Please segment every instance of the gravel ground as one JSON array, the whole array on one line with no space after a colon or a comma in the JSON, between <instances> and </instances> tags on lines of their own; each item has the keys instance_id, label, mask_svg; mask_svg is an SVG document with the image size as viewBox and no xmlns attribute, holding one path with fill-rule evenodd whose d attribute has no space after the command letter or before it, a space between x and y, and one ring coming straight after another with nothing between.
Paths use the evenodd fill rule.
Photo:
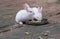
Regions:
<instances>
[{"instance_id":1,"label":"gravel ground","mask_svg":"<svg viewBox=\"0 0 60 39\"><path fill-rule=\"evenodd\" d=\"M48 39L50 38L53 39L51 38L55 39L59 39L60 37L59 38L60 34L60 24L45 24L47 25L42 25L36 26L32 25L34 26L30 25L26 25L23 27L12 30L4 33L0 33L0 39L38 39L38 36L41 36L43 32L44 33L46 31L50 31L49 36L49 38ZM31 34L28 35L24 32L29 32Z\"/></svg>"}]
</instances>

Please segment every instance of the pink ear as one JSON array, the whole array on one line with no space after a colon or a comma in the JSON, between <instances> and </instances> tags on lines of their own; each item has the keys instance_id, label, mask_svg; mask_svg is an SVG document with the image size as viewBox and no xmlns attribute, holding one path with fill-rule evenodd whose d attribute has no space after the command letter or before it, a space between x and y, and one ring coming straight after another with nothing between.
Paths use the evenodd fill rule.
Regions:
<instances>
[{"instance_id":1,"label":"pink ear","mask_svg":"<svg viewBox=\"0 0 60 39\"><path fill-rule=\"evenodd\" d=\"M23 8L26 10L29 8L31 7L26 3L23 5Z\"/></svg>"},{"instance_id":2,"label":"pink ear","mask_svg":"<svg viewBox=\"0 0 60 39\"><path fill-rule=\"evenodd\" d=\"M39 8L41 9L42 12L43 7Z\"/></svg>"},{"instance_id":3,"label":"pink ear","mask_svg":"<svg viewBox=\"0 0 60 39\"><path fill-rule=\"evenodd\" d=\"M38 7L38 11L41 12L42 12L43 7Z\"/></svg>"}]
</instances>

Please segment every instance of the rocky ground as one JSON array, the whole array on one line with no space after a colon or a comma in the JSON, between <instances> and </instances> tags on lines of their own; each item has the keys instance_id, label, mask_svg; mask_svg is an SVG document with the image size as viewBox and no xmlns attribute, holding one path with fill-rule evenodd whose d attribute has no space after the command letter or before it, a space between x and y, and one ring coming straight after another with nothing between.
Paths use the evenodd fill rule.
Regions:
<instances>
[{"instance_id":1,"label":"rocky ground","mask_svg":"<svg viewBox=\"0 0 60 39\"><path fill-rule=\"evenodd\" d=\"M56 4L56 0L0 0L0 27L5 26L9 26L14 24L15 23L14 18L15 20L15 15L17 12L19 10L23 8L22 5L27 2L31 7L36 6L37 6L38 3L38 5L43 7L43 14L42 12L43 16L43 17L47 18L50 23L51 24L43 25L36 26L32 25L26 25L23 27L15 29L14 30L3 33L0 33L0 39L38 39L38 36L42 34L42 33L46 31L50 31L50 36L52 36L51 39L53 38L54 39L59 39L60 37L60 4ZM30 35L25 35L26 30L28 32L30 32Z\"/></svg>"}]
</instances>

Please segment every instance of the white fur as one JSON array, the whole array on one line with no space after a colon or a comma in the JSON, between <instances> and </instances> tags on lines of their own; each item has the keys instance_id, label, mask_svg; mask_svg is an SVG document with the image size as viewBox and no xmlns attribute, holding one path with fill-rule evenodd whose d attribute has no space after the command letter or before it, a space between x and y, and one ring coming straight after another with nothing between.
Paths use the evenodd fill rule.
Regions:
<instances>
[{"instance_id":1,"label":"white fur","mask_svg":"<svg viewBox=\"0 0 60 39\"><path fill-rule=\"evenodd\" d=\"M35 14L33 17L34 18L35 18L40 21L42 20L42 6L41 8L37 7L39 8L33 7L32 9Z\"/></svg>"},{"instance_id":2,"label":"white fur","mask_svg":"<svg viewBox=\"0 0 60 39\"><path fill-rule=\"evenodd\" d=\"M18 12L16 15L15 20L17 23L22 24L23 24L22 21L26 21L33 18L31 17L35 14L34 13L29 11L33 11L32 10L28 4L26 2L23 6L24 9L19 11Z\"/></svg>"},{"instance_id":3,"label":"white fur","mask_svg":"<svg viewBox=\"0 0 60 39\"><path fill-rule=\"evenodd\" d=\"M15 20L17 23L22 24L23 24L22 21L27 21L27 20L35 18L40 21L42 20L42 8L38 7L40 8L32 7L34 8L29 8L31 7L27 4L24 4L24 9L19 11L18 12L16 15ZM28 12L31 11L33 12Z\"/></svg>"},{"instance_id":4,"label":"white fur","mask_svg":"<svg viewBox=\"0 0 60 39\"><path fill-rule=\"evenodd\" d=\"M16 14L15 21L18 23L24 21L26 21L30 19L32 19L33 13L31 13L26 10L21 10Z\"/></svg>"}]
</instances>

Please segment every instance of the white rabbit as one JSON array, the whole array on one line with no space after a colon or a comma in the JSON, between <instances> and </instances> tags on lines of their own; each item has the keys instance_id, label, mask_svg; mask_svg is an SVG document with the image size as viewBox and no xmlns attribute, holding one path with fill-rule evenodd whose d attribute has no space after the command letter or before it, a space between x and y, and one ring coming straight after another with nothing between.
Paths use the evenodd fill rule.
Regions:
<instances>
[{"instance_id":1,"label":"white rabbit","mask_svg":"<svg viewBox=\"0 0 60 39\"><path fill-rule=\"evenodd\" d=\"M39 21L43 20L42 19L42 6L41 8L39 7L33 7L32 9L35 14L33 17L34 18L38 20Z\"/></svg>"},{"instance_id":2,"label":"white rabbit","mask_svg":"<svg viewBox=\"0 0 60 39\"><path fill-rule=\"evenodd\" d=\"M17 23L22 24L23 24L22 21L26 21L30 19L32 19L32 17L34 14L32 10L29 6L28 4L24 4L24 9L19 11L18 12L16 15L15 20Z\"/></svg>"}]
</instances>

